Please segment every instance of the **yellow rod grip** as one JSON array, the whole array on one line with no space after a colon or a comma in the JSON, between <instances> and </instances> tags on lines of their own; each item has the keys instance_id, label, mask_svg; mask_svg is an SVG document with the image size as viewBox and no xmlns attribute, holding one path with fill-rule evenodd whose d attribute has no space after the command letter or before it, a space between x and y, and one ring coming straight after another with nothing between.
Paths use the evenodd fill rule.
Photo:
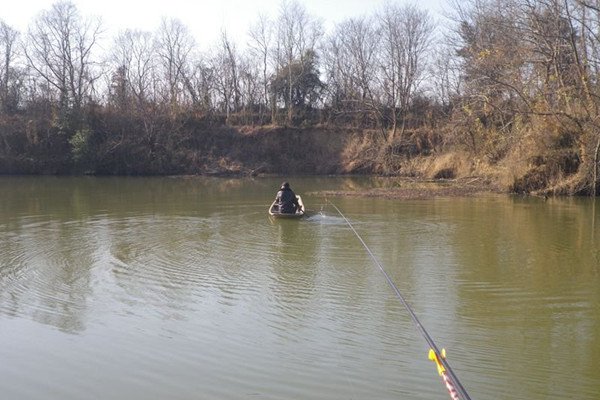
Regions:
<instances>
[{"instance_id":1,"label":"yellow rod grip","mask_svg":"<svg viewBox=\"0 0 600 400\"><path fill-rule=\"evenodd\" d=\"M446 371L443 365L442 364L440 359L436 353L433 349L430 349L429 352L428 356L429 360L433 361L435 362L437 367L438 373L440 376ZM446 352L443 348L440 356L444 359L446 358Z\"/></svg>"}]
</instances>

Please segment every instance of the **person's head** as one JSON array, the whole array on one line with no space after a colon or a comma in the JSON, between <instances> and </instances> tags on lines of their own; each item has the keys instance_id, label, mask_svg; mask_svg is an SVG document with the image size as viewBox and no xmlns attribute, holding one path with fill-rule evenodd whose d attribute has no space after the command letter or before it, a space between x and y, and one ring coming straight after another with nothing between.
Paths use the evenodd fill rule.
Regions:
<instances>
[{"instance_id":1,"label":"person's head","mask_svg":"<svg viewBox=\"0 0 600 400\"><path fill-rule=\"evenodd\" d=\"M287 182L283 182L281 186L281 189L289 189L290 187L289 183Z\"/></svg>"}]
</instances>

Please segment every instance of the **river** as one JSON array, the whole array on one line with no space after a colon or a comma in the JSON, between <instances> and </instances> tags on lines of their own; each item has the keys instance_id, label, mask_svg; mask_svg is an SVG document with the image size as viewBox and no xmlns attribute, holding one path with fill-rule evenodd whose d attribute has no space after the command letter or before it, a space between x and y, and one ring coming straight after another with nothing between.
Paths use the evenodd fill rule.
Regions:
<instances>
[{"instance_id":1,"label":"river","mask_svg":"<svg viewBox=\"0 0 600 400\"><path fill-rule=\"evenodd\" d=\"M428 346L382 274L344 220L319 193L325 190L349 190L394 184L393 180L328 177L290 177L293 190L302 195L310 215L302 220L271 220L266 213L281 179L37 177L0 177L0 386L3 399L17 400L80 399L449 399L449 395L427 354ZM437 345L446 349L448 361L472 399L599 399L600 391L600 201L586 198L544 199L493 195L476 197L404 200L328 197L344 213L392 279Z\"/></svg>"}]
</instances>

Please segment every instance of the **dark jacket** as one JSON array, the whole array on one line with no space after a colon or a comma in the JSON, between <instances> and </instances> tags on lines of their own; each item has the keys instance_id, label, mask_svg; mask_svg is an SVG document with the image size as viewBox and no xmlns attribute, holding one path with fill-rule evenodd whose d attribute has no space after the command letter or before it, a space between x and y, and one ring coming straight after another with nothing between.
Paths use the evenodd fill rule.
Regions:
<instances>
[{"instance_id":1,"label":"dark jacket","mask_svg":"<svg viewBox=\"0 0 600 400\"><path fill-rule=\"evenodd\" d=\"M279 206L279 211L283 213L295 213L299 205L297 198L294 192L289 188L281 188L277 193L276 198L276 202Z\"/></svg>"}]
</instances>

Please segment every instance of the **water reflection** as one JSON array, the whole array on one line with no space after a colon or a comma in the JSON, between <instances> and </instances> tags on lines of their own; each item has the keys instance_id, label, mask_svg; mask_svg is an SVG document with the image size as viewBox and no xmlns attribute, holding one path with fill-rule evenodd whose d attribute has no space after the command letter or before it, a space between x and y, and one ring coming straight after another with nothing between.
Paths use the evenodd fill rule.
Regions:
<instances>
[{"instance_id":1,"label":"water reflection","mask_svg":"<svg viewBox=\"0 0 600 400\"><path fill-rule=\"evenodd\" d=\"M368 179L296 178L292 183L315 214L300 221L269 221L266 210L280 179L131 178L48 178L0 178L0 351L0 385L15 398L44 399L49 391L66 400L102 395L96 381L110 382L110 398L125 399L142 392L144 398L195 398L200 391L214 398L243 398L253 394L262 398L332 399L347 398L447 398L409 318L362 247L339 215L313 192L369 186ZM534 199L501 197L403 202L379 199L335 199L392 277L436 342L450 350L450 360L474 399L494 399L499 397L537 399L565 398L594 399L600 390L597 374L600 346L600 247L598 202L587 199ZM377 180L373 185L386 185L390 182Z\"/></svg>"},{"instance_id":2,"label":"water reflection","mask_svg":"<svg viewBox=\"0 0 600 400\"><path fill-rule=\"evenodd\" d=\"M278 305L283 315L293 315L300 319L304 312L303 310L314 294L316 267L314 255L316 243L309 230L305 229L300 220L277 220L272 222L273 235L270 243L272 256L269 261L271 271L271 290ZM284 326L283 329L291 329Z\"/></svg>"},{"instance_id":3,"label":"water reflection","mask_svg":"<svg viewBox=\"0 0 600 400\"><path fill-rule=\"evenodd\" d=\"M594 223L593 208L585 207L585 201L570 199L550 200L546 204L536 199L513 198L507 207L498 208L498 202L474 201L466 202L464 207L454 207L455 215L462 223L454 225L451 248L455 249L453 266L459 273L456 280L464 282L460 287L458 304L463 306L458 314L469 315L474 319L469 325L476 334L469 334L471 344L488 351L476 354L481 366L495 373L490 386L501 390L506 383L502 377L511 375L519 389L514 389L517 397L530 398L538 393L545 393L545 397L568 397L571 391L597 389L598 382L584 378L592 365L592 354L587 350L600 347L600 322L597 317L600 307L600 293L597 289L598 264L591 255L600 245L589 228ZM564 374L555 368L560 363L569 364L576 379L564 382L550 393L546 390ZM527 353L534 345L541 353L536 357L521 359L520 355ZM507 365L498 362L499 358L520 359L519 363ZM480 334L482 325L493 328L484 335ZM531 375L530 370L537 370L539 374ZM573 334L578 338L575 344L572 340Z\"/></svg>"},{"instance_id":4,"label":"water reflection","mask_svg":"<svg viewBox=\"0 0 600 400\"><path fill-rule=\"evenodd\" d=\"M84 224L63 224L57 221L49 221L45 223L36 223L32 228L21 227L20 234L0 241L0 252L2 256L0 267L0 281L2 285L0 310L10 316L29 314L36 321L54 326L63 331L73 333L85 330L85 315L88 306L86 300L92 291L91 282L91 269L95 263L93 249L94 239ZM81 236L90 240L81 242Z\"/></svg>"}]
</instances>

